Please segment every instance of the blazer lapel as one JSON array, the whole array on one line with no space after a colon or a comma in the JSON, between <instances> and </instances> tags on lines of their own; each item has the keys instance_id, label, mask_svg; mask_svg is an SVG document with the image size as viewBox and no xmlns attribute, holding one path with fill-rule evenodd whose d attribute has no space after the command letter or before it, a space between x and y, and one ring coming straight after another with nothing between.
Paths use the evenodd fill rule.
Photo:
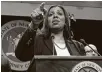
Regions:
<instances>
[{"instance_id":1,"label":"blazer lapel","mask_svg":"<svg viewBox=\"0 0 102 72\"><path fill-rule=\"evenodd\" d=\"M71 55L80 55L78 51L74 45L71 41L67 40L67 47Z\"/></svg>"},{"instance_id":2,"label":"blazer lapel","mask_svg":"<svg viewBox=\"0 0 102 72\"><path fill-rule=\"evenodd\" d=\"M47 47L52 53L53 56L53 54L56 55L56 52L52 42L52 40L50 36L48 39L44 39L45 44Z\"/></svg>"}]
</instances>

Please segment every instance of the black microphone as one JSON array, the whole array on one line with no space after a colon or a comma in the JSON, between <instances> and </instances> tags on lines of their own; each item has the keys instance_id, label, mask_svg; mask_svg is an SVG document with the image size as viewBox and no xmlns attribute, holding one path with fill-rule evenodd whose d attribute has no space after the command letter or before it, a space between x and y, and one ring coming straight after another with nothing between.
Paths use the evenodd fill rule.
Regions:
<instances>
[{"instance_id":1,"label":"black microphone","mask_svg":"<svg viewBox=\"0 0 102 72\"><path fill-rule=\"evenodd\" d=\"M100 54L96 51L90 46L88 46L90 45L86 43L84 39L80 39L80 42L84 44L84 45L89 47L96 53L100 56L102 55Z\"/></svg>"}]
</instances>

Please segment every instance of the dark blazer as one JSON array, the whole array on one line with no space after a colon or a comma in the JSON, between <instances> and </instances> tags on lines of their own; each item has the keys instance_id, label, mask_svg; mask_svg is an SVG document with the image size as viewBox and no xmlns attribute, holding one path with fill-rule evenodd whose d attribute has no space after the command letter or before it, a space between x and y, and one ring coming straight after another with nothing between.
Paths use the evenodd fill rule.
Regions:
<instances>
[{"instance_id":1,"label":"dark blazer","mask_svg":"<svg viewBox=\"0 0 102 72\"><path fill-rule=\"evenodd\" d=\"M19 42L15 51L15 54L17 58L23 61L27 61L32 59L34 55L54 55L52 54L56 55L55 47L54 49L53 46L54 48L51 37L47 38L44 38L44 36L36 33L37 32L31 29L29 27L24 33L22 37ZM85 55L84 46L79 42L74 40L70 41L71 40L65 40L66 45L71 55L77 56L84 55Z\"/></svg>"}]
</instances>

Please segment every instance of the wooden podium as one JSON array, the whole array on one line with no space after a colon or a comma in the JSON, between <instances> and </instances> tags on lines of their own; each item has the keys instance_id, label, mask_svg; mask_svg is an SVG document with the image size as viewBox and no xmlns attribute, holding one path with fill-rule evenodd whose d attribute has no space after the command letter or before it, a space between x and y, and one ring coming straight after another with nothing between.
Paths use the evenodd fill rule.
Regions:
<instances>
[{"instance_id":1,"label":"wooden podium","mask_svg":"<svg viewBox=\"0 0 102 72\"><path fill-rule=\"evenodd\" d=\"M95 57L89 56L62 56L64 57L60 56L35 56L33 60L32 59L32 63L29 67L28 72L102 72L102 57L98 56L100 57L96 56L98 57L93 56Z\"/></svg>"}]
</instances>

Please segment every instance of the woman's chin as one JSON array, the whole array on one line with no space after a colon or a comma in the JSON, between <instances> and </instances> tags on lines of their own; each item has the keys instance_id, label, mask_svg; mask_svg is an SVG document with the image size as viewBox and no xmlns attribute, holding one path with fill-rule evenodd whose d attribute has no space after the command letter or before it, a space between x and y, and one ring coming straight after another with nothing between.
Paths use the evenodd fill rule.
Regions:
<instances>
[{"instance_id":1,"label":"woman's chin","mask_svg":"<svg viewBox=\"0 0 102 72\"><path fill-rule=\"evenodd\" d=\"M61 28L62 27L56 26L55 26L51 28L55 30L56 29L57 30Z\"/></svg>"},{"instance_id":2,"label":"woman's chin","mask_svg":"<svg viewBox=\"0 0 102 72\"><path fill-rule=\"evenodd\" d=\"M58 25L53 25L52 28L56 28L57 29L62 28Z\"/></svg>"},{"instance_id":3,"label":"woman's chin","mask_svg":"<svg viewBox=\"0 0 102 72\"><path fill-rule=\"evenodd\" d=\"M55 27L54 27L50 29L52 33L53 32L58 32L63 30L64 29L58 26L57 26Z\"/></svg>"}]
</instances>

